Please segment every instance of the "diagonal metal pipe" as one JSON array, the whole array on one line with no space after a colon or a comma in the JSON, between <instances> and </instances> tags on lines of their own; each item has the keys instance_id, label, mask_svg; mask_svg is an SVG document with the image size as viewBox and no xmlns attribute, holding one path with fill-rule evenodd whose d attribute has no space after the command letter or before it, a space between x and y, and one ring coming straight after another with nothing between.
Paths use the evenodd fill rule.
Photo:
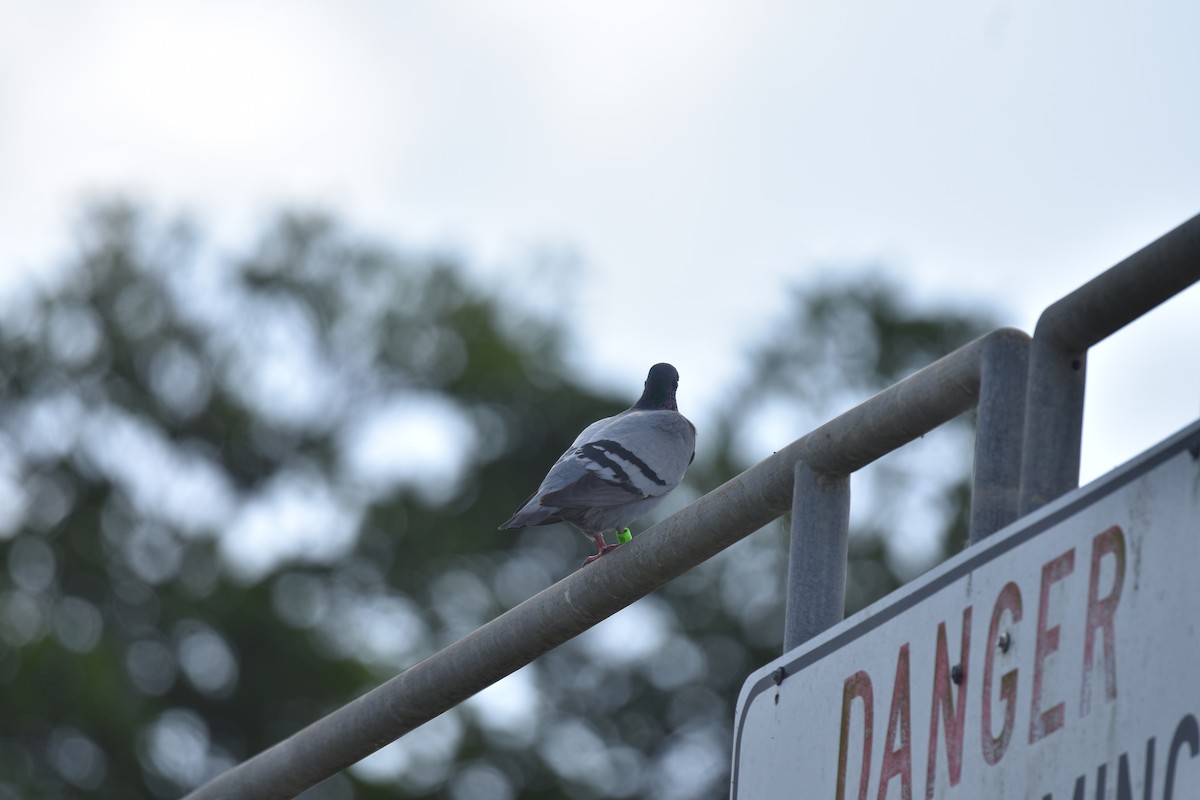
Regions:
<instances>
[{"instance_id":1,"label":"diagonal metal pipe","mask_svg":"<svg viewBox=\"0 0 1200 800\"><path fill-rule=\"evenodd\" d=\"M627 544L584 569L579 570L318 721L206 783L187 796L188 800L292 797L358 761L612 615L777 518L791 507L796 466L803 463L822 474L847 475L974 406L979 398L984 350L998 345L1023 347L1029 338L1020 331L1002 328L966 345L825 424L652 527Z\"/></svg>"}]
</instances>

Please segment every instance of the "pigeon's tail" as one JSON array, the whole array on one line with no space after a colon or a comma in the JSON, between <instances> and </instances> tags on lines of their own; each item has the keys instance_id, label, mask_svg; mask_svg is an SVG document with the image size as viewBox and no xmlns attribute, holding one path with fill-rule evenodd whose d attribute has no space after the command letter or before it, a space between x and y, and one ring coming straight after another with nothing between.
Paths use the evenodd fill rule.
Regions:
<instances>
[{"instance_id":1,"label":"pigeon's tail","mask_svg":"<svg viewBox=\"0 0 1200 800\"><path fill-rule=\"evenodd\" d=\"M562 520L557 516L558 508L542 506L531 497L506 522L499 526L499 530L507 530L551 524Z\"/></svg>"}]
</instances>

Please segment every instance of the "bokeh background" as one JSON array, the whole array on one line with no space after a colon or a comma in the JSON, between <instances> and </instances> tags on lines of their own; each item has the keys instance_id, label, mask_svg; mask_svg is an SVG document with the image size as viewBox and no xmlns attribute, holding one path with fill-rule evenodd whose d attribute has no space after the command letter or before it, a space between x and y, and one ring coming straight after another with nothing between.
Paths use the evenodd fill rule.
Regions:
<instances>
[{"instance_id":1,"label":"bokeh background","mask_svg":"<svg viewBox=\"0 0 1200 800\"><path fill-rule=\"evenodd\" d=\"M1200 210L1199 7L1192 3L1109 4L633 3L4 3L0 13L0 797L177 797L575 570L589 545L567 528L495 531L584 423L629 405L652 363L669 359L681 371L680 407L700 428L697 461L659 518L844 409L1000 323L1031 330L1043 307ZM775 524L464 705L308 793L308 798L707 798L725 793L734 698L745 675L780 651L784 528ZM965 418L856 476L848 610L860 608L962 546L972 420ZM1200 309L1195 289L1092 350L1082 478L1104 473L1200 413L1200 373L1189 368Z\"/></svg>"}]
</instances>

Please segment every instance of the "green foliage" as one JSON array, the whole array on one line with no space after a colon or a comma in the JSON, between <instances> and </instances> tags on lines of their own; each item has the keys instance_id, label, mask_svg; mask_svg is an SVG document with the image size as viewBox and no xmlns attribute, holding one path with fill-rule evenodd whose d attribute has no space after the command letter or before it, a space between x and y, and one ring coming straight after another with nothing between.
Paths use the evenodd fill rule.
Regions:
<instances>
[{"instance_id":1,"label":"green foliage","mask_svg":"<svg viewBox=\"0 0 1200 800\"><path fill-rule=\"evenodd\" d=\"M505 535L495 530L580 429L633 399L600 396L570 380L562 349L568 331L478 287L452 261L408 254L349 234L328 218L292 215L277 219L248 256L217 253L187 224L161 225L119 202L94 209L80 229L79 253L54 285L5 313L0 324L0 704L0 797L173 797L302 727L576 569L587 549L585 539L558 526ZM733 703L744 675L779 652L785 543L774 525L488 692L310 792L307 797L709 797L724 791ZM755 414L774 403L827 414L830 403L879 388L971 338L980 326L964 315L913 312L883 282L823 286L795 296L794 316L750 356L747 377L701 440L701 454L673 508L742 470ZM856 608L899 582L877 517L868 516L854 538L850 603ZM948 530L961 525L962 470L924 485ZM913 486L892 474L880 484Z\"/></svg>"}]
</instances>

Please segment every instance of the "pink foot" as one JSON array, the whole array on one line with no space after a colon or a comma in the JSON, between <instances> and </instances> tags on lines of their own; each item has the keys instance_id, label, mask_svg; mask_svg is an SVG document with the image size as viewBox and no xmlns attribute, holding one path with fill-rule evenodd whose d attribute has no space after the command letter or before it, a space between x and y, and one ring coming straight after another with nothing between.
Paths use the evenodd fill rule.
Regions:
<instances>
[{"instance_id":1,"label":"pink foot","mask_svg":"<svg viewBox=\"0 0 1200 800\"><path fill-rule=\"evenodd\" d=\"M600 549L597 553L585 559L584 564L585 566L597 560L608 553L618 548L619 544L610 545L606 543Z\"/></svg>"},{"instance_id":2,"label":"pink foot","mask_svg":"<svg viewBox=\"0 0 1200 800\"><path fill-rule=\"evenodd\" d=\"M590 534L590 536L596 544L599 552L587 558L584 562L585 566L598 559L612 550L616 549L617 545L610 545L606 542L602 533Z\"/></svg>"}]
</instances>

